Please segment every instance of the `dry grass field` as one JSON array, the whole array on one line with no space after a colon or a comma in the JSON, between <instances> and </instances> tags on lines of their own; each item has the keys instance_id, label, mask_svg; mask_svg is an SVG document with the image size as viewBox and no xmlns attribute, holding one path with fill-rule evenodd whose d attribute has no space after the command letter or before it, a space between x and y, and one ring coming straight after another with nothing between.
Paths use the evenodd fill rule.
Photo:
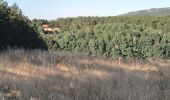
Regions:
<instances>
[{"instance_id":1,"label":"dry grass field","mask_svg":"<svg viewBox=\"0 0 170 100\"><path fill-rule=\"evenodd\" d=\"M36 51L12 50L8 50L0 53L0 100L170 100L170 61L166 60L156 60L144 61L140 60L134 61L125 61L117 62L119 61L103 58L96 58L90 57L80 54L61 52L49 52L34 50Z\"/></svg>"}]
</instances>

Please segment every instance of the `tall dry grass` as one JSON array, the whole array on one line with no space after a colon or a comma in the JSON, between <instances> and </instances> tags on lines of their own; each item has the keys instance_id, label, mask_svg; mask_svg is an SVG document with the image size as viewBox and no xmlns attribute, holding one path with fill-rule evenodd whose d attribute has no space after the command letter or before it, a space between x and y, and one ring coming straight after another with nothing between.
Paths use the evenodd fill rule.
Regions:
<instances>
[{"instance_id":1,"label":"tall dry grass","mask_svg":"<svg viewBox=\"0 0 170 100\"><path fill-rule=\"evenodd\" d=\"M48 52L36 50L35 51L13 50L8 50L0 53L0 100L170 100L170 61L166 60L144 61L140 60L134 61L126 61L118 62L115 60L103 58L93 58L82 54L78 54L63 52Z\"/></svg>"}]
</instances>

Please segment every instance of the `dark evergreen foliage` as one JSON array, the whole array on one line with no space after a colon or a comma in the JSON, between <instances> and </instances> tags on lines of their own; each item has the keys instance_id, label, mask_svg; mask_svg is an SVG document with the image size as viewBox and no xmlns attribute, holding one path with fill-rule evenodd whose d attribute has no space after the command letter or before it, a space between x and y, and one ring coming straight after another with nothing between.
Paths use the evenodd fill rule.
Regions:
<instances>
[{"instance_id":1,"label":"dark evergreen foliage","mask_svg":"<svg viewBox=\"0 0 170 100\"><path fill-rule=\"evenodd\" d=\"M13 48L33 49L38 49L47 47L46 46L45 43L41 37L39 37L37 29L28 18L23 15L21 10L20 10L16 4L11 5L13 6L8 6L7 2L0 0L0 49Z\"/></svg>"},{"instance_id":2,"label":"dark evergreen foliage","mask_svg":"<svg viewBox=\"0 0 170 100\"><path fill-rule=\"evenodd\" d=\"M49 49L56 49L77 52L82 52L95 56L104 56L116 58L118 57L129 58L140 58L144 59L149 58L169 58L170 56L170 16L159 17L139 16L132 17L122 16L117 17L89 17L67 18L61 18L57 20L47 22L53 27L59 27L61 31L58 34L48 35L44 38L47 42Z\"/></svg>"},{"instance_id":3,"label":"dark evergreen foliage","mask_svg":"<svg viewBox=\"0 0 170 100\"><path fill-rule=\"evenodd\" d=\"M0 48L17 47L28 49L46 47L44 41L48 47L48 49L57 50L61 50L77 52L83 52L93 56L105 56L115 58L119 57L128 58L140 58L144 59L151 58L170 58L170 16L155 17L153 16L124 16L110 17L112 16L106 17L88 17L66 18L58 18L60 19L50 21L42 19L35 19L31 22L28 18L23 15L21 10L15 4L9 7L7 3L2 0L0 0ZM56 32L53 34L44 34L41 25L46 24L53 28L60 28L60 31Z\"/></svg>"}]
</instances>

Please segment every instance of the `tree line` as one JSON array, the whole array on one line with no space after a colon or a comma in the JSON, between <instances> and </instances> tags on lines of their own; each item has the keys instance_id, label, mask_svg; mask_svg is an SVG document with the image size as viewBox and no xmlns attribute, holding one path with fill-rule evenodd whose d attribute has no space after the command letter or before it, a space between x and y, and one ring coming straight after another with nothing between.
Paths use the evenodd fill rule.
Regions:
<instances>
[{"instance_id":1,"label":"tree line","mask_svg":"<svg viewBox=\"0 0 170 100\"><path fill-rule=\"evenodd\" d=\"M102 56L115 58L119 57L128 58L140 58L144 59L153 58L170 58L170 16L164 16L160 17L154 16L118 16L114 17L110 16L106 17L87 17L65 18L60 18L56 20L50 20L50 21L42 19L35 19L31 21L27 17L23 15L22 10L18 8L16 4L9 6L7 2L0 0L0 49L4 49L9 47L16 48L32 49L39 48L47 48L47 46L49 50L62 50L74 52L83 52L93 56ZM41 26L44 24L48 24L50 28L51 27L60 28L60 31L53 34L44 34Z\"/></svg>"},{"instance_id":2,"label":"tree line","mask_svg":"<svg viewBox=\"0 0 170 100\"><path fill-rule=\"evenodd\" d=\"M36 27L32 23L27 17L23 15L21 8L20 10L16 3L15 3L11 6L8 5L8 3L2 0L0 0L0 49L15 48L32 49L45 48L46 46L44 40L40 37Z\"/></svg>"},{"instance_id":3,"label":"tree line","mask_svg":"<svg viewBox=\"0 0 170 100\"><path fill-rule=\"evenodd\" d=\"M118 16L116 17L88 17L66 18L60 18L56 20L49 21L45 20L35 20L39 23L43 24L44 22L48 24L52 27L56 27L60 28L61 31L59 33L55 33L51 35L45 35L44 38L47 44L49 49L58 50L62 50L74 52L83 52L93 56L103 56L115 58L119 57L130 58L140 58L144 59L151 58L169 58L170 56L170 27L169 29L170 21L170 16L159 17L143 16Z\"/></svg>"}]
</instances>

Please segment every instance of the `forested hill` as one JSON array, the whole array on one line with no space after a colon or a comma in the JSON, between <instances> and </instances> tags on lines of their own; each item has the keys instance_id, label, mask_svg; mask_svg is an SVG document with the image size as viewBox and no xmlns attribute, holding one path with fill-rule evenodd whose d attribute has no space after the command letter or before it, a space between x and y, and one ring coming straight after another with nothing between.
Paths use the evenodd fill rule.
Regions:
<instances>
[{"instance_id":1,"label":"forested hill","mask_svg":"<svg viewBox=\"0 0 170 100\"><path fill-rule=\"evenodd\" d=\"M170 23L170 16L117 16L115 17L110 16L106 17L85 17L67 18L60 18L56 20L49 21L41 20L40 20L35 23L44 23L42 22L48 23L50 27L56 27L60 28L61 32L62 33L68 31L70 31L79 30L79 31L88 27L91 27L99 25L105 25L115 23L133 24L146 26L149 27L150 27L156 30L160 30L164 33L170 32L170 27L169 29Z\"/></svg>"},{"instance_id":2,"label":"forested hill","mask_svg":"<svg viewBox=\"0 0 170 100\"><path fill-rule=\"evenodd\" d=\"M163 16L170 15L170 7L165 7L167 8L154 8L150 9L142 10L131 12L121 15L119 16Z\"/></svg>"},{"instance_id":3,"label":"forested hill","mask_svg":"<svg viewBox=\"0 0 170 100\"><path fill-rule=\"evenodd\" d=\"M10 6L2 0L0 0L0 49L11 47L23 48L28 49L42 48L48 46L48 49L55 50L63 50L65 51L86 53L93 56L102 56L115 58L119 57L128 58L170 58L170 16L123 16L111 17L113 16L105 17L87 17L65 18L60 18L56 20L50 20L52 21L45 20L41 20L35 19L31 21L23 15L21 11L16 4ZM46 32L47 28L49 30L55 29L59 29L59 31L54 31ZM47 26L44 30L42 26Z\"/></svg>"},{"instance_id":4,"label":"forested hill","mask_svg":"<svg viewBox=\"0 0 170 100\"><path fill-rule=\"evenodd\" d=\"M55 27L60 28L60 31L49 35L47 34L45 38L47 44L50 49L58 50L62 50L74 52L82 52L95 56L104 56L116 58L118 57L131 58L159 58L161 57L166 58L170 58L170 16L159 17L149 16L118 16L116 17L88 17L66 18L62 18L55 20L51 21L41 20L33 20L33 22L39 24L41 27L41 24L45 23L49 25L51 27Z\"/></svg>"},{"instance_id":5,"label":"forested hill","mask_svg":"<svg viewBox=\"0 0 170 100\"><path fill-rule=\"evenodd\" d=\"M17 4L13 4L12 6L8 6L8 3L2 0L0 0L0 49L13 48L18 48L31 49L44 48L45 46L45 44L42 38L39 37L38 32L36 28L28 18L23 15L22 10L18 8Z\"/></svg>"}]
</instances>

